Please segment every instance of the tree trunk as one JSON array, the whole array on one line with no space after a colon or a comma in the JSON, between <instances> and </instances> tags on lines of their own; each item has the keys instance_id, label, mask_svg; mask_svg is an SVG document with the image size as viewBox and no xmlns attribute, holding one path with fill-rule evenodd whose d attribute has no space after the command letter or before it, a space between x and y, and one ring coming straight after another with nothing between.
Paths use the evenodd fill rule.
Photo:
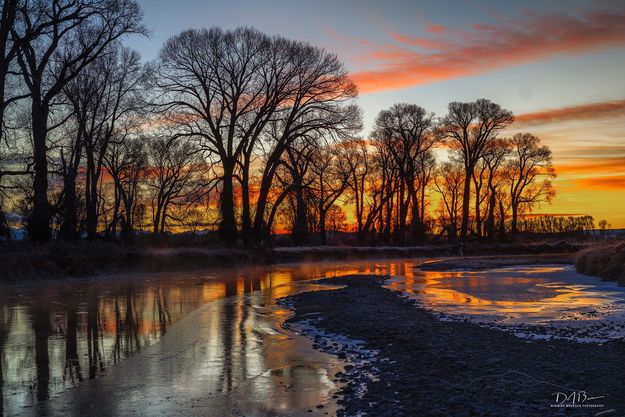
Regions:
<instances>
[{"instance_id":1,"label":"tree trunk","mask_svg":"<svg viewBox=\"0 0 625 417\"><path fill-rule=\"evenodd\" d=\"M98 209L97 205L98 197L98 191L97 187L98 183L98 175L96 172L95 163L93 157L93 149L88 149L87 154L87 164L86 187L86 217L87 239L90 240L94 240L97 234L98 216Z\"/></svg>"},{"instance_id":2,"label":"tree trunk","mask_svg":"<svg viewBox=\"0 0 625 417\"><path fill-rule=\"evenodd\" d=\"M326 209L325 211L322 203L319 208L319 229L320 243L323 245L327 244L326 243L326 224L325 226L326 218Z\"/></svg>"},{"instance_id":3,"label":"tree trunk","mask_svg":"<svg viewBox=\"0 0 625 417\"><path fill-rule=\"evenodd\" d=\"M168 203L165 203L161 211L160 227L160 231L159 233L164 236L166 223L167 215Z\"/></svg>"},{"instance_id":4,"label":"tree trunk","mask_svg":"<svg viewBox=\"0 0 625 417\"><path fill-rule=\"evenodd\" d=\"M505 235L506 231L505 230L505 220L503 202L499 201L500 218L499 225L499 238L502 239Z\"/></svg>"},{"instance_id":5,"label":"tree trunk","mask_svg":"<svg viewBox=\"0 0 625 417\"><path fill-rule=\"evenodd\" d=\"M411 211L412 218L411 231L415 240L419 241L423 241L425 237L425 226L422 220L420 213L420 206L419 201L417 195L417 191L415 188L414 183L411 188L412 200L412 213Z\"/></svg>"},{"instance_id":6,"label":"tree trunk","mask_svg":"<svg viewBox=\"0 0 625 417\"><path fill-rule=\"evenodd\" d=\"M155 212L153 216L153 236L156 238L158 236L161 219L161 207L160 203L161 202L157 203L157 207Z\"/></svg>"},{"instance_id":7,"label":"tree trunk","mask_svg":"<svg viewBox=\"0 0 625 417\"><path fill-rule=\"evenodd\" d=\"M471 180L473 171L472 167L468 166L465 170L465 177L463 194L462 217L461 229L461 233L460 237L462 241L466 241L468 229L469 215Z\"/></svg>"},{"instance_id":8,"label":"tree trunk","mask_svg":"<svg viewBox=\"0 0 625 417\"><path fill-rule=\"evenodd\" d=\"M34 242L45 242L49 241L51 236L50 229L50 222L52 215L47 195L48 189L48 181L47 144L47 130L48 110L47 105L41 104L37 98L33 98L31 111L32 121L32 133L34 165L34 181L33 185L34 197L33 208L28 221L28 232L30 240Z\"/></svg>"},{"instance_id":9,"label":"tree trunk","mask_svg":"<svg viewBox=\"0 0 625 417\"><path fill-rule=\"evenodd\" d=\"M241 186L242 200L241 223L241 235L243 242L246 247L249 247L251 243L251 211L250 206L249 183L249 161L243 169L242 176Z\"/></svg>"},{"instance_id":10,"label":"tree trunk","mask_svg":"<svg viewBox=\"0 0 625 417\"><path fill-rule=\"evenodd\" d=\"M263 173L258 196L251 237L255 244L260 245L270 232L272 221L265 222L265 212L275 170L278 165L279 159L282 153L282 146L280 149L276 149L268 161Z\"/></svg>"},{"instance_id":11,"label":"tree trunk","mask_svg":"<svg viewBox=\"0 0 625 417\"><path fill-rule=\"evenodd\" d=\"M73 172L69 172L64 179L64 197L63 204L65 213L62 225L61 224L60 233L61 237L66 241L74 241L78 239L77 226L77 208L76 185L76 174Z\"/></svg>"},{"instance_id":12,"label":"tree trunk","mask_svg":"<svg viewBox=\"0 0 625 417\"><path fill-rule=\"evenodd\" d=\"M496 190L492 187L488 187L490 188L490 192L488 208L489 208L486 221L486 236L488 240L493 240L495 233L495 219L494 217L496 201Z\"/></svg>"},{"instance_id":13,"label":"tree trunk","mask_svg":"<svg viewBox=\"0 0 625 417\"><path fill-rule=\"evenodd\" d=\"M5 213L2 209L2 207L0 207L0 237L1 237L7 240L11 240L11 232Z\"/></svg>"},{"instance_id":14,"label":"tree trunk","mask_svg":"<svg viewBox=\"0 0 625 417\"><path fill-rule=\"evenodd\" d=\"M131 246L134 242L134 235L133 224L132 207L133 203L125 201L125 215L121 219L121 233L123 243Z\"/></svg>"},{"instance_id":15,"label":"tree trunk","mask_svg":"<svg viewBox=\"0 0 625 417\"><path fill-rule=\"evenodd\" d=\"M223 176L223 186L220 203L221 216L222 218L219 227L219 234L227 247L233 247L236 245L237 235L237 229L234 210L233 176L234 163L228 161L224 161L223 166L224 171Z\"/></svg>"},{"instance_id":16,"label":"tree trunk","mask_svg":"<svg viewBox=\"0 0 625 417\"><path fill-rule=\"evenodd\" d=\"M297 245L303 244L307 242L307 220L306 205L303 194L303 188L300 180L296 180L295 188L296 200L296 208L295 219L293 227L292 236L293 242Z\"/></svg>"},{"instance_id":17,"label":"tree trunk","mask_svg":"<svg viewBox=\"0 0 625 417\"><path fill-rule=\"evenodd\" d=\"M511 230L512 235L517 233L518 208L518 204L513 203L511 207L512 211Z\"/></svg>"},{"instance_id":18,"label":"tree trunk","mask_svg":"<svg viewBox=\"0 0 625 417\"><path fill-rule=\"evenodd\" d=\"M475 210L475 227L477 238L480 239L482 238L482 222L480 210L480 192L481 188L478 188L476 184L475 190L476 188Z\"/></svg>"},{"instance_id":19,"label":"tree trunk","mask_svg":"<svg viewBox=\"0 0 625 417\"><path fill-rule=\"evenodd\" d=\"M406 192L406 181L401 178L398 196L398 226L396 232L397 239L399 242L403 242L405 237L406 225L406 220L408 212L407 207L406 201L404 201Z\"/></svg>"}]
</instances>

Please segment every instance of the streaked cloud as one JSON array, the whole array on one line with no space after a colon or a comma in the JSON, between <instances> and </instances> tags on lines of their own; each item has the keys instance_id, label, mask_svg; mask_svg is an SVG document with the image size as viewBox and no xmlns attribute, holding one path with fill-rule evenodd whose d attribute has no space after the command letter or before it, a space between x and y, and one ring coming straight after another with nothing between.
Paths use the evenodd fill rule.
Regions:
<instances>
[{"instance_id":1,"label":"streaked cloud","mask_svg":"<svg viewBox=\"0 0 625 417\"><path fill-rule=\"evenodd\" d=\"M578 175L583 176L601 173L610 174L621 173L625 176L625 153L621 156L608 157L594 156L591 155L589 150L584 148L577 149L578 158L559 163L556 167L559 173L564 173L570 175ZM588 155L587 157L583 155Z\"/></svg>"},{"instance_id":2,"label":"streaked cloud","mask_svg":"<svg viewBox=\"0 0 625 417\"><path fill-rule=\"evenodd\" d=\"M576 185L583 188L588 188L604 190L625 191L625 175L614 175L610 176L591 177L587 178L579 179L575 181Z\"/></svg>"},{"instance_id":3,"label":"streaked cloud","mask_svg":"<svg viewBox=\"0 0 625 417\"><path fill-rule=\"evenodd\" d=\"M625 45L625 10L588 11L576 14L528 14L522 18L514 20L501 20L495 24L474 24L467 30L446 27L439 25L428 25L425 30L432 37L418 37L397 33L389 34L396 43L374 47L367 52L367 58L376 65L373 69L354 72L352 76L363 93L403 88L427 84L438 81L473 75L554 56L579 54L598 49Z\"/></svg>"},{"instance_id":4,"label":"streaked cloud","mask_svg":"<svg viewBox=\"0 0 625 417\"><path fill-rule=\"evenodd\" d=\"M582 120L588 120L608 117L625 116L625 99L621 100L584 104L573 106L528 113L515 116L514 126L526 126Z\"/></svg>"}]
</instances>

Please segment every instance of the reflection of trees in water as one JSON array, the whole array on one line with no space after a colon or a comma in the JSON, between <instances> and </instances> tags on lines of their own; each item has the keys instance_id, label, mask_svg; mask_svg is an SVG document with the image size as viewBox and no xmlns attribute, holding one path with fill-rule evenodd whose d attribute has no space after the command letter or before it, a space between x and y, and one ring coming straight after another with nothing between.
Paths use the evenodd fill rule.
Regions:
<instances>
[{"instance_id":1,"label":"reflection of trees in water","mask_svg":"<svg viewBox=\"0 0 625 417\"><path fill-rule=\"evenodd\" d=\"M171 323L171 318L169 310L169 302L167 294L161 286L156 289L156 295L154 299L154 303L153 316L157 316L154 321L159 323L160 334L163 335L166 333L167 329Z\"/></svg>"},{"instance_id":2,"label":"reflection of trees in water","mask_svg":"<svg viewBox=\"0 0 625 417\"><path fill-rule=\"evenodd\" d=\"M0 416L4 415L4 399L3 395L4 383L4 346L8 338L9 331L13 318L12 319L13 314L11 309L4 309L0 310Z\"/></svg>"},{"instance_id":3,"label":"reflection of trees in water","mask_svg":"<svg viewBox=\"0 0 625 417\"><path fill-rule=\"evenodd\" d=\"M105 368L104 358L101 348L100 350L101 335L99 305L99 298L95 296L88 301L87 308L87 339L88 353L89 379L94 379L98 371L103 372Z\"/></svg>"},{"instance_id":4,"label":"reflection of trees in water","mask_svg":"<svg viewBox=\"0 0 625 417\"><path fill-rule=\"evenodd\" d=\"M113 359L116 364L122 357L122 353L124 357L140 350L139 334L138 331L140 322L139 318L139 314L135 312L134 291L131 287L127 287L125 297L115 296L115 328L116 328L113 352ZM125 302L125 308L122 314L121 304ZM119 302L122 297L123 301Z\"/></svg>"},{"instance_id":5,"label":"reflection of trees in water","mask_svg":"<svg viewBox=\"0 0 625 417\"><path fill-rule=\"evenodd\" d=\"M247 323L253 308L249 303L248 297L242 297L235 302L224 302L220 316L219 314L220 323L219 327L221 334L223 362L219 382L222 391L230 391L239 382L246 378L248 373L248 350L253 347L249 345ZM226 294L236 294L237 281L231 280L226 283Z\"/></svg>"},{"instance_id":6,"label":"reflection of trees in water","mask_svg":"<svg viewBox=\"0 0 625 417\"><path fill-rule=\"evenodd\" d=\"M239 309L239 316L237 328L238 328L240 339L240 347L241 357L239 369L241 374L243 378L247 377L247 349L249 349L247 337L246 323L249 315L249 311L253 307L245 305L247 303L246 298L242 298L237 304Z\"/></svg>"},{"instance_id":7,"label":"reflection of trees in water","mask_svg":"<svg viewBox=\"0 0 625 417\"><path fill-rule=\"evenodd\" d=\"M220 325L220 329L222 333L223 349L223 357L222 372L220 376L220 382L222 391L230 391L233 387L233 378L232 374L233 360L232 356L233 346L232 334L234 330L229 326L232 326L232 322L229 318L233 317L235 304L233 303L225 303L222 318Z\"/></svg>"},{"instance_id":8,"label":"reflection of trees in water","mask_svg":"<svg viewBox=\"0 0 625 417\"><path fill-rule=\"evenodd\" d=\"M46 400L49 396L49 385L50 379L49 362L48 341L51 331L49 305L46 303L38 303L33 307L32 322L35 338L35 355L36 373L37 377L36 386L37 393L36 394L38 400Z\"/></svg>"},{"instance_id":9,"label":"reflection of trees in water","mask_svg":"<svg viewBox=\"0 0 625 417\"><path fill-rule=\"evenodd\" d=\"M77 308L78 304L76 299L73 295L69 295L67 306L67 325L65 335L65 365L63 379L70 378L72 384L83 381L78 353L77 342L78 320L78 315Z\"/></svg>"}]
</instances>

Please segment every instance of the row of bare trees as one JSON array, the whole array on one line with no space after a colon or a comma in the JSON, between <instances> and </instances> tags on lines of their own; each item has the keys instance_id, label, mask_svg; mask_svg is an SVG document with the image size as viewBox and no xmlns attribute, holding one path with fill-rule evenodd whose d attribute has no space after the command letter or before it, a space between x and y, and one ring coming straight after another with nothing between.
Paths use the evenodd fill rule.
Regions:
<instances>
[{"instance_id":1,"label":"row of bare trees","mask_svg":"<svg viewBox=\"0 0 625 417\"><path fill-rule=\"evenodd\" d=\"M539 204L550 201L555 196L551 181L555 176L550 150L531 134L517 134L510 138L499 137L499 131L513 120L511 114L492 102L484 99L469 103L450 103L448 116L438 119L417 105L397 104L379 113L370 139L347 141L319 148L296 164L285 164L289 178L282 181L284 191L301 183L307 187L306 192L293 191L293 201L285 211L295 238L307 229L298 224L300 218L310 218L308 233L319 232L323 243L325 215L329 208L322 203L341 201L341 207L353 210L354 228L361 240L371 239L389 242L421 241L427 236L446 236L450 239L493 239L519 231L519 219L528 214ZM438 160L435 156L446 148L449 155ZM304 155L300 148L297 155Z\"/></svg>"},{"instance_id":2,"label":"row of bare trees","mask_svg":"<svg viewBox=\"0 0 625 417\"><path fill-rule=\"evenodd\" d=\"M451 238L491 238L517 230L518 218L553 197L551 152L533 136L525 133L502 139L499 133L513 121L512 113L487 100L450 104L448 114L440 119L415 104L398 104L379 113L369 140L355 137L362 128L361 111L356 104L357 90L339 57L320 48L246 28L227 31L217 28L185 31L167 40L155 61L142 65L140 55L121 44L127 35L148 33L141 22L141 11L134 0L6 0L2 7L0 57L2 134L0 138L0 232L6 235L11 221L20 213L31 241L94 239L101 234L131 242L139 229L158 235L177 230L216 230L226 246L267 244L273 231L288 230L296 244L326 240L327 232L354 229L361 240L371 237L391 241L422 240L428 235L447 235Z\"/></svg>"},{"instance_id":3,"label":"row of bare trees","mask_svg":"<svg viewBox=\"0 0 625 417\"><path fill-rule=\"evenodd\" d=\"M109 141L118 130L116 124L123 111L121 102L126 94L126 84L132 78L123 72L133 67L130 56L119 53L121 39L131 33L147 33L141 22L142 14L138 4L132 0L54 0L48 1L26 0L10 0L3 2L0 40L2 49L1 75L2 94L2 156L9 158L8 164L3 164L0 181L6 176L29 176L31 184L30 201L27 224L29 237L34 241L50 240L51 232L50 226L54 213L49 197L51 175L57 174L57 169L50 167L50 158L61 159L59 171L64 173L65 211L76 212L75 192L71 185L85 155L87 177L85 194L88 232L92 238L97 227L95 215L98 203L97 190L102 164L103 142ZM75 135L70 146L63 148L58 141L67 141L69 135ZM28 156L19 161L11 157L21 150ZM69 225L64 228L64 234L72 235ZM71 213L66 223L73 222ZM11 139L9 130L17 137Z\"/></svg>"}]
</instances>

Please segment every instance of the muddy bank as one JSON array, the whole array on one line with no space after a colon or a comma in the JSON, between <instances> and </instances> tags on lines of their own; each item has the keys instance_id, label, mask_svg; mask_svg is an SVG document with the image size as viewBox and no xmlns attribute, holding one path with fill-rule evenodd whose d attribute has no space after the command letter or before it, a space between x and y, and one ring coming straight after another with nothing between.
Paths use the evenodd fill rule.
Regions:
<instances>
[{"instance_id":1,"label":"muddy bank","mask_svg":"<svg viewBox=\"0 0 625 417\"><path fill-rule=\"evenodd\" d=\"M286 300L296 312L287 324L300 327L314 339L317 349L333 353L356 364L353 368L348 366L345 373L336 376L337 381L347 384L338 400L343 409L339 415L402 416L422 415L427 416L620 416L625 415L625 385L621 383L625 368L625 343L617 341L600 344L581 344L560 340L527 341L506 333L465 322L442 321L397 293L382 287L383 277L351 276L329 280L333 284L347 285L342 289L298 294ZM363 342L358 345L334 342L329 334ZM577 395L577 407L571 407L571 394ZM568 407L555 407L560 402Z\"/></svg>"},{"instance_id":2,"label":"muddy bank","mask_svg":"<svg viewBox=\"0 0 625 417\"><path fill-rule=\"evenodd\" d=\"M575 263L577 271L589 275L597 276L605 280L618 282L621 285L625 285L625 242L619 242L611 244L592 247L580 252L578 255Z\"/></svg>"},{"instance_id":3,"label":"muddy bank","mask_svg":"<svg viewBox=\"0 0 625 417\"><path fill-rule=\"evenodd\" d=\"M334 246L280 247L267 250L184 247L161 248L143 247L125 247L108 242L84 242L73 244L56 242L46 245L31 245L23 243L0 246L0 281L12 282L35 279L43 279L95 275L95 274L137 270L154 272L201 269L219 267L254 265L268 265L280 263L328 261L346 261L368 259L377 259L455 256L461 254L473 256L487 254L520 254L571 253L583 248L585 244L564 242L549 243L472 243L464 245L461 250L459 244L435 243L414 246Z\"/></svg>"}]
</instances>

